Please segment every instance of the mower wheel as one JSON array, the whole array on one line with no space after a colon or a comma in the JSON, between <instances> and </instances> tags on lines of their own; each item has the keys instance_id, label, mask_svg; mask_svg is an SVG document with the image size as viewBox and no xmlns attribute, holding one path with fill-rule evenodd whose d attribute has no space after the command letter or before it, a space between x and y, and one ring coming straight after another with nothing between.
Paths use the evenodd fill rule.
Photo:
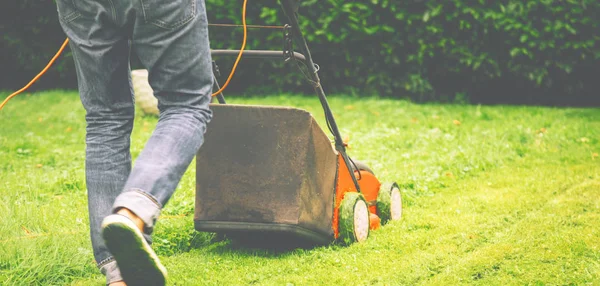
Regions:
<instances>
[{"instance_id":1,"label":"mower wheel","mask_svg":"<svg viewBox=\"0 0 600 286\"><path fill-rule=\"evenodd\" d=\"M352 168L355 172L358 168L359 171L366 171L374 175L375 175L373 171L369 168L369 166L362 162L357 160L353 160L354 164L355 162L356 168L352 163Z\"/></svg>"},{"instance_id":2,"label":"mower wheel","mask_svg":"<svg viewBox=\"0 0 600 286\"><path fill-rule=\"evenodd\" d=\"M339 238L343 243L348 244L365 241L368 238L370 225L369 214L367 203L363 195L355 192L347 192L344 196L339 209Z\"/></svg>"},{"instance_id":3,"label":"mower wheel","mask_svg":"<svg viewBox=\"0 0 600 286\"><path fill-rule=\"evenodd\" d=\"M380 217L382 225L385 225L387 222L401 219L402 215L402 198L400 190L397 184L395 182L391 183L385 183L381 185L377 199L377 215Z\"/></svg>"}]
</instances>

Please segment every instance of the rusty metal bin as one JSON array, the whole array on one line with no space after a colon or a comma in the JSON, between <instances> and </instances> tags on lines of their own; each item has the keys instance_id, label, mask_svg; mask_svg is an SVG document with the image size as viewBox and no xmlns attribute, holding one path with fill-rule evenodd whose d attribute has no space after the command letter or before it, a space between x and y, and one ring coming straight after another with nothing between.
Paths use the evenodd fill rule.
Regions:
<instances>
[{"instance_id":1,"label":"rusty metal bin","mask_svg":"<svg viewBox=\"0 0 600 286\"><path fill-rule=\"evenodd\" d=\"M316 243L328 243L334 240L332 225L336 179L338 164L337 153L326 135L307 111L293 108L239 105L212 105L213 119L208 126L204 144L197 153L196 174L195 228L199 231L259 235L286 234Z\"/></svg>"}]
</instances>

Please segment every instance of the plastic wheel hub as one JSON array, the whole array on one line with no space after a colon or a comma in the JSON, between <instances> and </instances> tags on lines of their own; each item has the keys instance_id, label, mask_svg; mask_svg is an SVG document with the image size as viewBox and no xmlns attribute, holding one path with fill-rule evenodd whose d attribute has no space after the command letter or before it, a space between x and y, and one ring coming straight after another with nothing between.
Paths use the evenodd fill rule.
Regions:
<instances>
[{"instance_id":1,"label":"plastic wheel hub","mask_svg":"<svg viewBox=\"0 0 600 286\"><path fill-rule=\"evenodd\" d=\"M369 214L368 210L367 205L363 200L358 200L354 208L354 225L355 229L354 230L357 242L365 241L368 238L370 222L369 219Z\"/></svg>"},{"instance_id":2,"label":"plastic wheel hub","mask_svg":"<svg viewBox=\"0 0 600 286\"><path fill-rule=\"evenodd\" d=\"M393 188L391 192L391 207L390 205L391 213L391 220L397 220L401 218L402 214L402 200L400 192L398 188Z\"/></svg>"}]
</instances>

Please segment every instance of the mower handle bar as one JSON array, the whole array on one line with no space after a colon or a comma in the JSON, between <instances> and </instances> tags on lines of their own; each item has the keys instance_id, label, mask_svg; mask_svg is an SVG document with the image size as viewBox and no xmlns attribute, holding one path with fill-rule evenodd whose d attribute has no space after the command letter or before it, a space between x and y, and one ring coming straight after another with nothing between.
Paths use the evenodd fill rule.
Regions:
<instances>
[{"instance_id":1,"label":"mower handle bar","mask_svg":"<svg viewBox=\"0 0 600 286\"><path fill-rule=\"evenodd\" d=\"M254 58L284 58L284 51L260 50L244 50L242 53L243 57ZM239 50L222 50L219 49L215 50L211 50L211 56L230 56L237 57L239 54ZM298 60L305 62L307 58L302 54L297 52L293 52L293 57Z\"/></svg>"}]
</instances>

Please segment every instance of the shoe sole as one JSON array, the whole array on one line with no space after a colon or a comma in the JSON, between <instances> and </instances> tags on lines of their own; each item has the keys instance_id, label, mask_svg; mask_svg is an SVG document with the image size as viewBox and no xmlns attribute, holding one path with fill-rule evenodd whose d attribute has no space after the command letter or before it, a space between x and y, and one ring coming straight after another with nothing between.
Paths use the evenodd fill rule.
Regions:
<instances>
[{"instance_id":1,"label":"shoe sole","mask_svg":"<svg viewBox=\"0 0 600 286\"><path fill-rule=\"evenodd\" d=\"M102 233L107 247L117 262L119 269L124 280L129 286L142 285L165 285L167 273L157 256L145 240L142 233L132 221L126 217L119 215L112 215L105 218L102 225Z\"/></svg>"}]
</instances>

